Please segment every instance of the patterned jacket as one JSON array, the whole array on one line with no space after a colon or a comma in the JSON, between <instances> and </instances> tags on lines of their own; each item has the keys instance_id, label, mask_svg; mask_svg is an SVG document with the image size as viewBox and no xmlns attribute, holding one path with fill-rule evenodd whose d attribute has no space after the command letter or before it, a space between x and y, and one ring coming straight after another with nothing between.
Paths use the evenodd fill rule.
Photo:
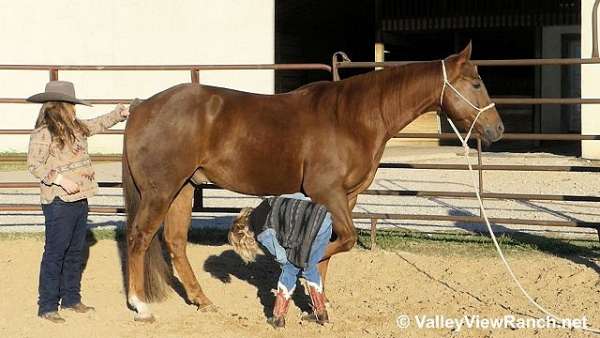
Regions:
<instances>
[{"instance_id":1,"label":"patterned jacket","mask_svg":"<svg viewBox=\"0 0 600 338\"><path fill-rule=\"evenodd\" d=\"M48 128L43 126L32 131L30 139L27 162L28 170L40 181L41 195L41 204L50 204L56 196L67 202L75 201L87 198L97 194L98 186L88 153L87 137L80 135L76 135L76 141L72 146L66 145L61 150L53 140ZM125 120L119 111L115 110L107 114L88 120L80 120L89 128L90 136L104 131L121 121ZM65 176L79 185L79 192L70 195L60 186L60 182Z\"/></svg>"}]
</instances>

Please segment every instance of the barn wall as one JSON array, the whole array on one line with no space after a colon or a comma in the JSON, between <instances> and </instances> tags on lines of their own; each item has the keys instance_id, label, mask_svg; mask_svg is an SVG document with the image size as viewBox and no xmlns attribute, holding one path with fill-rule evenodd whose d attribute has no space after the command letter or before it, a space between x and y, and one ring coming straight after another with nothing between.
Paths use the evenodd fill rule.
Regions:
<instances>
[{"instance_id":1,"label":"barn wall","mask_svg":"<svg viewBox=\"0 0 600 338\"><path fill-rule=\"evenodd\" d=\"M0 0L0 38L2 45L0 64L207 64L274 63L274 0L181 0L148 2L140 0L123 1L119 0L87 1L56 0L50 1L24 0L18 1ZM78 96L85 98L143 98L176 84L189 81L189 72L60 72L60 79L74 81ZM274 89L273 71L215 71L200 73L201 83L226 86L261 93L272 93ZM43 89L48 79L48 72L0 71L0 97L24 98ZM0 106L0 128L29 128L33 126L39 105L5 104ZM101 135L90 139L90 152L117 153L121 151L121 136ZM26 152L28 136L0 136L0 151L13 151ZM93 108L78 107L78 114L84 118L108 112L113 106L99 105Z\"/></svg>"},{"instance_id":2,"label":"barn wall","mask_svg":"<svg viewBox=\"0 0 600 338\"><path fill-rule=\"evenodd\" d=\"M581 93L583 98L600 98L600 65L581 65ZM582 16L581 39L581 51L582 57L587 58L591 57L592 45L592 33L591 24L593 0L582 0ZM582 134L600 134L600 117L598 105L581 105L581 130ZM600 141L582 141L582 157L589 159L600 160Z\"/></svg>"}]
</instances>

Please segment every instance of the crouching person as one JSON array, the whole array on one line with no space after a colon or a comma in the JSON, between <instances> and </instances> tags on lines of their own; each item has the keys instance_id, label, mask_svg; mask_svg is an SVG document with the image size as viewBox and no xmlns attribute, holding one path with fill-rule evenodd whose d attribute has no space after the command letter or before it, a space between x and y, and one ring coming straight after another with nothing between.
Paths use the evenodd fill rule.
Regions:
<instances>
[{"instance_id":1,"label":"crouching person","mask_svg":"<svg viewBox=\"0 0 600 338\"><path fill-rule=\"evenodd\" d=\"M331 215L323 205L311 202L309 198L300 193L265 199L256 209L244 208L233 223L228 236L229 242L246 263L254 261L259 247L258 243L271 254L281 267L281 273L278 281L275 302L272 317L268 319L268 323L277 328L285 326L285 317L288 309L291 296L295 289L298 276L301 272L308 285L308 290L314 312L302 318L322 324L328 323L328 316L325 304L322 281L317 266L324 254L332 233L332 226Z\"/></svg>"}]
</instances>

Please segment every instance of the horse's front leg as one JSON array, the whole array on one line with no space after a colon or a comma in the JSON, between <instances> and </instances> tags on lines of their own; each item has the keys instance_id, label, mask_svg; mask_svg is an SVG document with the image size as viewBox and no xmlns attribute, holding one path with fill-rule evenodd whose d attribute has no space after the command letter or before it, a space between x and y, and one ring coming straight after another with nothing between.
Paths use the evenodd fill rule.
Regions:
<instances>
[{"instance_id":1,"label":"horse's front leg","mask_svg":"<svg viewBox=\"0 0 600 338\"><path fill-rule=\"evenodd\" d=\"M214 311L215 309L210 300L204 293L193 271L188 259L186 252L186 248L188 237L188 231L191 219L192 205L192 199L194 188L191 183L187 183L180 191L171 204L165 218L165 240L173 262L186 292L187 296L191 303L197 305L199 310L204 311Z\"/></svg>"},{"instance_id":2,"label":"horse's front leg","mask_svg":"<svg viewBox=\"0 0 600 338\"><path fill-rule=\"evenodd\" d=\"M348 251L356 244L357 236L353 223L347 194L341 189L336 190L326 190L322 192L313 193L307 192L315 202L325 205L332 216L333 224L333 230L337 237L334 241L329 243L322 260L326 260L338 253Z\"/></svg>"},{"instance_id":3,"label":"horse's front leg","mask_svg":"<svg viewBox=\"0 0 600 338\"><path fill-rule=\"evenodd\" d=\"M318 267L319 271L319 272L323 281L323 285L325 283L328 267L331 257L320 260ZM348 198L348 205L350 213L351 213L353 209L357 202L357 195L354 195Z\"/></svg>"}]
</instances>

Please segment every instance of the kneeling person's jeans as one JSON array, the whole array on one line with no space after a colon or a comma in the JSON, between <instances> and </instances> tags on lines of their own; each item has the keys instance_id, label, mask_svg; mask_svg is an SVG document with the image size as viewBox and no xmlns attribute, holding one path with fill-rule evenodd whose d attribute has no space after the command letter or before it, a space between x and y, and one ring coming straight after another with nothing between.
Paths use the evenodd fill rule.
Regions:
<instances>
[{"instance_id":1,"label":"kneeling person's jeans","mask_svg":"<svg viewBox=\"0 0 600 338\"><path fill-rule=\"evenodd\" d=\"M84 250L86 243L88 204L86 199L74 202L65 202L57 197L49 204L43 204L42 208L45 218L45 246L40 268L39 285L38 315L58 310L59 299L62 307L72 307L81 301L80 290Z\"/></svg>"},{"instance_id":2,"label":"kneeling person's jeans","mask_svg":"<svg viewBox=\"0 0 600 338\"><path fill-rule=\"evenodd\" d=\"M330 217L327 217L323 223L312 245L309 259L307 267L303 269L297 267L288 261L285 249L279 244L274 229L267 229L257 236L257 240L273 255L275 259L281 266L282 271L278 281L278 286L282 286L286 288L286 292L291 295L295 288L298 275L302 269L302 275L310 285L317 287L320 292L322 288L321 278L317 267L319 262L323 256L332 234L332 227Z\"/></svg>"}]
</instances>

